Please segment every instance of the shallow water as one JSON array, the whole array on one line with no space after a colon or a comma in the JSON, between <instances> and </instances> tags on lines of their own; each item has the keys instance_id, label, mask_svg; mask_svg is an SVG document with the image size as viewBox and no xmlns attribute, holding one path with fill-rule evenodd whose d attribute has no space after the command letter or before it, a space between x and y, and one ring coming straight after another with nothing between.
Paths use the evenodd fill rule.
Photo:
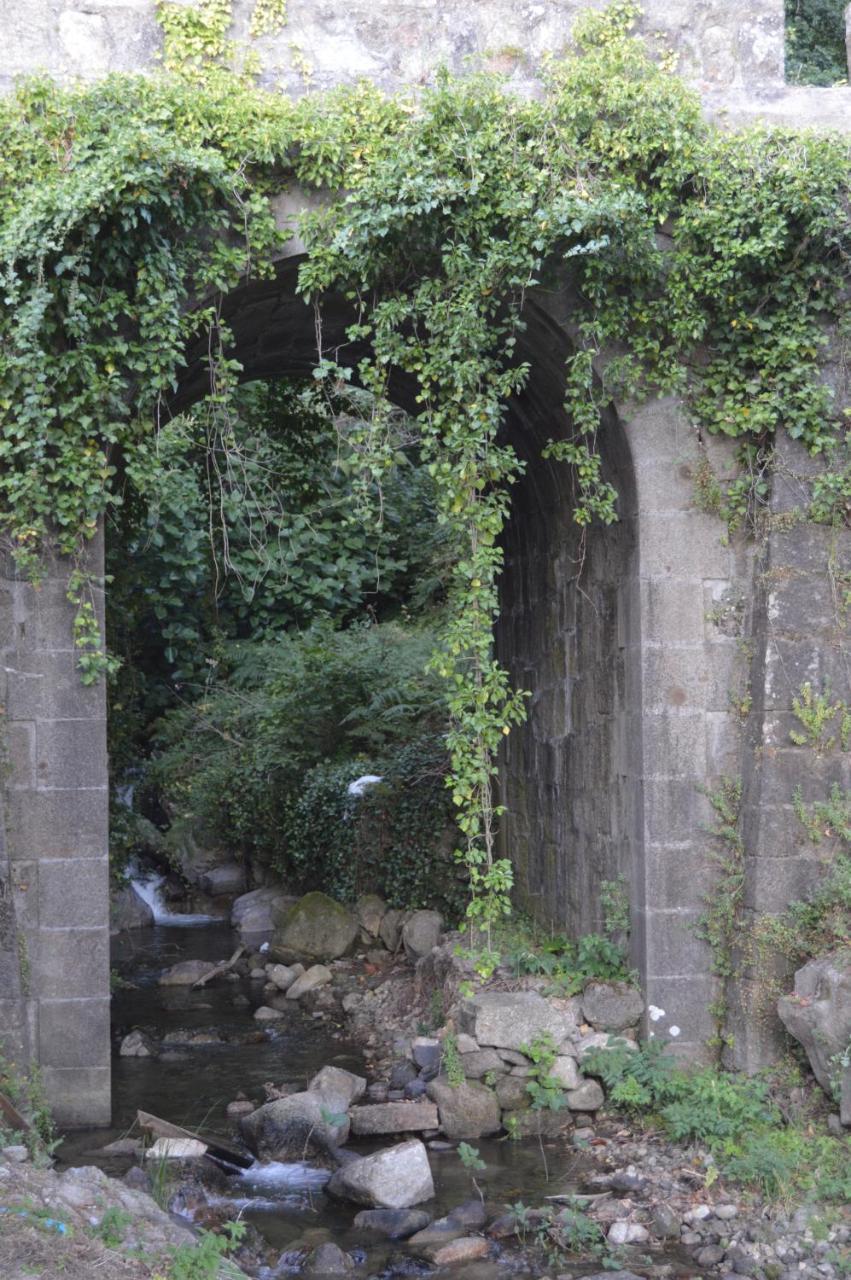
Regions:
<instances>
[{"instance_id":1,"label":"shallow water","mask_svg":"<svg viewBox=\"0 0 851 1280\"><path fill-rule=\"evenodd\" d=\"M207 1135L234 1138L235 1132L226 1115L226 1105L241 1092L256 1102L264 1099L263 1083L304 1085L321 1066L331 1063L365 1075L363 1056L326 1021L313 1018L298 1009L270 1029L259 1030L251 1014L262 1001L262 982L216 980L207 989L159 988L156 980L163 969L181 959L226 959L237 943L227 924L191 927L157 926L114 939L113 966L128 985L114 993L113 1129L68 1134L58 1154L60 1165L100 1163L109 1173L122 1173L132 1161L98 1154L101 1147L131 1130L138 1108ZM346 1250L368 1250L367 1275L392 1268L393 1275L421 1269L398 1243L378 1242L353 1229L356 1207L328 1198L322 1188L328 1173L308 1164L267 1164L228 1178L209 1202L214 1206L224 1200L238 1208L277 1251L332 1239ZM578 1190L583 1158L562 1143L540 1146L534 1139L519 1143L490 1139L476 1143L487 1170L475 1176L492 1211L513 1203L541 1204L546 1195ZM147 1059L117 1057L119 1039L135 1027L154 1029L159 1039L179 1031L198 1034L211 1029L230 1041L223 1044L175 1044L167 1056ZM437 1198L426 1207L436 1217L478 1193L455 1151L430 1153ZM453 1269L452 1274L470 1280L527 1267L520 1250L507 1249L498 1260ZM351 1142L349 1148L364 1154L393 1139ZM249 1007L234 1007L237 994L248 998ZM600 1270L598 1261L589 1259L588 1269Z\"/></svg>"}]
</instances>

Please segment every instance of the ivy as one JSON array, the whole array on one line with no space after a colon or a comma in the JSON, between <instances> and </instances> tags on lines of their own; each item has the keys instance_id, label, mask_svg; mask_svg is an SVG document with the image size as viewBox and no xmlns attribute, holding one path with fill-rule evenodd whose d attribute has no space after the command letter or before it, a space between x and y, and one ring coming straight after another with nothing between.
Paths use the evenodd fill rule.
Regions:
<instances>
[{"instance_id":1,"label":"ivy","mask_svg":"<svg viewBox=\"0 0 851 1280\"><path fill-rule=\"evenodd\" d=\"M364 354L353 371L317 353L316 389L331 400L351 380L371 394L350 441L363 478L354 484L354 511L366 522L392 462L391 388L403 380L418 410L419 448L433 479L438 520L453 554L448 626L434 663L452 716L449 780L463 838L457 854L471 877L471 921L487 930L508 910L512 868L498 853L495 763L502 738L524 717L525 699L493 658L492 635L510 490L522 468L505 432L509 409L529 380L520 352L526 292L540 284L571 288L573 346L563 382L567 429L555 435L546 452L572 469L577 524L614 520L618 498L604 479L595 444L610 403L653 393L678 393L702 431L735 437L762 459L781 430L821 453L845 432L821 373L826 320L839 322L849 268L848 145L842 140L759 130L723 135L702 121L698 100L629 33L637 9L624 0L576 22L574 50L548 66L543 98L519 102L495 79L442 80L418 100L388 99L368 86L291 102L252 85L249 58L237 72L228 0L203 0L195 6L160 4L166 75L149 79L122 77L71 89L30 81L0 106L0 416L0 525L22 569L37 577L47 544L80 562L105 510L122 501L121 477L133 472L155 485L158 461L147 442L179 383L187 349L203 344L210 351L213 398L225 420L241 372L218 304L239 282L269 273L281 242L268 198L290 182L341 192L326 208L303 218L302 295L321 319L326 295L343 293L354 311L349 337ZM85 679L95 678L105 663L82 580L77 608ZM283 20L283 7L269 0L261 21ZM845 501L841 486L824 497L831 514ZM748 505L738 491L728 501L734 514Z\"/></svg>"}]
</instances>

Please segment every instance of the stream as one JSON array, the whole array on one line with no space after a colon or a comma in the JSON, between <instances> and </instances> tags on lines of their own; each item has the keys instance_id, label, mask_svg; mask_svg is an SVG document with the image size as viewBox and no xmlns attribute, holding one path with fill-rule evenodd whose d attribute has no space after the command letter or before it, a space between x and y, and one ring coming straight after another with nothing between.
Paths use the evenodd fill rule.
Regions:
<instances>
[{"instance_id":1,"label":"stream","mask_svg":"<svg viewBox=\"0 0 851 1280\"><path fill-rule=\"evenodd\" d=\"M112 965L120 980L113 997L113 1121L111 1129L68 1133L57 1155L60 1167L92 1163L119 1177L135 1162L134 1157L103 1155L102 1147L132 1131L137 1108L206 1135L234 1139L235 1127L226 1114L227 1105L241 1093L257 1103L265 1100L264 1083L304 1087L313 1074L328 1063L366 1075L362 1053L340 1037L326 1020L315 1019L297 1007L282 1021L260 1030L252 1015L263 1000L263 982L246 978L218 981L203 989L157 986L158 974L180 959L221 959L233 952L236 936L228 924L160 924L114 937ZM281 1256L270 1276L289 1274L287 1251L331 1240L367 1265L357 1271L364 1275L446 1274L416 1260L401 1242L375 1241L352 1227L358 1207L329 1198L322 1189L327 1173L309 1164L258 1164L246 1172L221 1179L222 1187L209 1194L209 1206L229 1200ZM475 1175L493 1212L513 1203L540 1204L546 1195L576 1190L581 1158L573 1150L548 1147L546 1157L536 1141L513 1142L483 1139L476 1144L487 1169ZM427 1208L436 1217L470 1199L476 1192L456 1150L429 1152L437 1195ZM501 1250L499 1258L450 1268L452 1275L465 1280L485 1280L519 1271L529 1273L529 1261L515 1245ZM133 1028L152 1028L165 1043L159 1058L118 1057L117 1043ZM386 1138L380 1141L354 1140L347 1147L362 1155L394 1141ZM577 1272L599 1271L599 1260L591 1259ZM186 1044L186 1032L198 1042Z\"/></svg>"}]
</instances>

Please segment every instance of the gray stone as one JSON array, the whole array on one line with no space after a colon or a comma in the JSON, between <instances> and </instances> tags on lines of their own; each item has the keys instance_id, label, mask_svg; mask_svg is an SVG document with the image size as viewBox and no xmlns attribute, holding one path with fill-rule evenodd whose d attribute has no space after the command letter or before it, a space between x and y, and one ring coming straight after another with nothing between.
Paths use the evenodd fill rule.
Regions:
<instances>
[{"instance_id":1,"label":"gray stone","mask_svg":"<svg viewBox=\"0 0 851 1280\"><path fill-rule=\"evenodd\" d=\"M652 1212L652 1227L654 1234L663 1239L679 1239L681 1228L681 1222L680 1215L669 1205L663 1202L655 1206Z\"/></svg>"},{"instance_id":2,"label":"gray stone","mask_svg":"<svg viewBox=\"0 0 851 1280\"><path fill-rule=\"evenodd\" d=\"M24 1144L11 1144L7 1146L4 1146L0 1152L5 1159L11 1163L26 1163L29 1159L29 1150Z\"/></svg>"},{"instance_id":3,"label":"gray stone","mask_svg":"<svg viewBox=\"0 0 851 1280\"><path fill-rule=\"evenodd\" d=\"M411 961L416 962L430 953L435 946L439 945L443 930L443 919L438 912L427 910L420 910L412 913L402 928L402 941L406 954Z\"/></svg>"},{"instance_id":4,"label":"gray stone","mask_svg":"<svg viewBox=\"0 0 851 1280\"><path fill-rule=\"evenodd\" d=\"M834 1080L836 1058L844 1052L851 1040L851 951L840 951L830 953L810 962L795 973L793 995L781 997L778 1002L778 1013L788 1032L803 1045L815 1075L826 1092L831 1093Z\"/></svg>"},{"instance_id":5,"label":"gray stone","mask_svg":"<svg viewBox=\"0 0 851 1280\"><path fill-rule=\"evenodd\" d=\"M649 1238L649 1232L644 1226L626 1221L617 1221L610 1226L607 1236L608 1243L616 1246L646 1242Z\"/></svg>"},{"instance_id":6,"label":"gray stone","mask_svg":"<svg viewBox=\"0 0 851 1280\"><path fill-rule=\"evenodd\" d=\"M480 1047L477 1041L471 1036L462 1032L456 1036L456 1046L458 1051L461 1055L478 1051Z\"/></svg>"},{"instance_id":7,"label":"gray stone","mask_svg":"<svg viewBox=\"0 0 851 1280\"><path fill-rule=\"evenodd\" d=\"M280 991L285 992L291 987L298 977L293 968L280 964L274 964L266 967L265 971L265 975L274 986Z\"/></svg>"},{"instance_id":8,"label":"gray stone","mask_svg":"<svg viewBox=\"0 0 851 1280\"><path fill-rule=\"evenodd\" d=\"M151 1057L155 1055L156 1049L150 1037L140 1030L134 1030L124 1037L119 1048L119 1057Z\"/></svg>"},{"instance_id":9,"label":"gray stone","mask_svg":"<svg viewBox=\"0 0 851 1280\"><path fill-rule=\"evenodd\" d=\"M553 1139L561 1139L573 1125L573 1118L569 1110L562 1108L555 1110L548 1108L535 1110L527 1108L513 1111L506 1111L503 1115L503 1125L508 1133L517 1137L531 1137Z\"/></svg>"},{"instance_id":10,"label":"gray stone","mask_svg":"<svg viewBox=\"0 0 851 1280\"><path fill-rule=\"evenodd\" d=\"M360 897L355 905L355 913L360 927L369 938L376 939L380 937L381 923L387 910L387 905L382 898L375 894L368 894Z\"/></svg>"},{"instance_id":11,"label":"gray stone","mask_svg":"<svg viewBox=\"0 0 851 1280\"><path fill-rule=\"evenodd\" d=\"M429 1071L438 1071L442 1056L442 1046L439 1040L429 1037L415 1037L411 1043L411 1056L419 1069Z\"/></svg>"},{"instance_id":12,"label":"gray stone","mask_svg":"<svg viewBox=\"0 0 851 1280\"><path fill-rule=\"evenodd\" d=\"M389 1208L406 1208L431 1199L434 1195L434 1185L425 1146L419 1140L415 1139L381 1151L346 1165L335 1173L326 1189L332 1194L368 1207Z\"/></svg>"},{"instance_id":13,"label":"gray stone","mask_svg":"<svg viewBox=\"0 0 851 1280\"><path fill-rule=\"evenodd\" d=\"M352 1258L333 1242L327 1241L322 1243L313 1250L304 1268L304 1275L320 1280L327 1276L347 1275L353 1271L355 1265Z\"/></svg>"},{"instance_id":14,"label":"gray stone","mask_svg":"<svg viewBox=\"0 0 851 1280\"><path fill-rule=\"evenodd\" d=\"M438 1268L456 1266L487 1257L490 1251L487 1240L480 1236L462 1236L449 1242L427 1246L424 1252L431 1262Z\"/></svg>"},{"instance_id":15,"label":"gray stone","mask_svg":"<svg viewBox=\"0 0 851 1280\"><path fill-rule=\"evenodd\" d=\"M406 1239L428 1226L431 1218L427 1211L414 1209L367 1209L356 1213L354 1220L355 1229L377 1233L388 1239Z\"/></svg>"},{"instance_id":16,"label":"gray stone","mask_svg":"<svg viewBox=\"0 0 851 1280\"><path fill-rule=\"evenodd\" d=\"M255 1021L262 1023L266 1023L278 1021L282 1019L286 1016L282 1010L269 1006L260 1006L255 1011L253 1016Z\"/></svg>"},{"instance_id":17,"label":"gray stone","mask_svg":"<svg viewBox=\"0 0 851 1280\"><path fill-rule=\"evenodd\" d=\"M361 1099L366 1092L367 1082L365 1078L341 1068L330 1065L326 1065L313 1076L308 1086L308 1091L321 1093L328 1097L333 1097L339 1109L345 1109Z\"/></svg>"},{"instance_id":18,"label":"gray stone","mask_svg":"<svg viewBox=\"0 0 851 1280\"><path fill-rule=\"evenodd\" d=\"M243 865L235 862L227 862L210 868L203 872L200 879L200 886L203 892L212 897L227 896L237 897L245 891L245 869Z\"/></svg>"},{"instance_id":19,"label":"gray stone","mask_svg":"<svg viewBox=\"0 0 851 1280\"><path fill-rule=\"evenodd\" d=\"M598 1031L615 1033L636 1025L644 1013L644 998L636 988L625 982L599 982L588 983L582 995L582 1009L585 1020Z\"/></svg>"},{"instance_id":20,"label":"gray stone","mask_svg":"<svg viewBox=\"0 0 851 1280\"><path fill-rule=\"evenodd\" d=\"M242 938L249 939L268 939L272 935L274 927L273 908L284 909L289 905L293 905L294 900L286 895L281 887L273 886L253 890L238 897L232 905L230 918L232 926L238 930Z\"/></svg>"},{"instance_id":21,"label":"gray stone","mask_svg":"<svg viewBox=\"0 0 851 1280\"><path fill-rule=\"evenodd\" d=\"M454 1087L445 1077L440 1077L428 1083L427 1095L438 1107L441 1128L447 1138L454 1140L470 1140L498 1132L501 1126L500 1109L495 1092L479 1082L467 1081Z\"/></svg>"},{"instance_id":22,"label":"gray stone","mask_svg":"<svg viewBox=\"0 0 851 1280\"><path fill-rule=\"evenodd\" d=\"M520 1050L542 1035L550 1035L558 1045L568 1034L574 1025L572 1018L558 1010L535 991L520 992L486 992L462 1001L459 1014L461 1029L476 1038L480 1045L506 1049Z\"/></svg>"},{"instance_id":23,"label":"gray stone","mask_svg":"<svg viewBox=\"0 0 851 1280\"><path fill-rule=\"evenodd\" d=\"M586 1079L579 1086L566 1092L567 1105L571 1111L589 1112L598 1110L604 1103L604 1094L601 1086L596 1080Z\"/></svg>"},{"instance_id":24,"label":"gray stone","mask_svg":"<svg viewBox=\"0 0 851 1280\"><path fill-rule=\"evenodd\" d=\"M298 1000L310 992L331 982L333 975L327 967L321 964L317 964L312 966L294 980L287 990L286 995L286 1000Z\"/></svg>"},{"instance_id":25,"label":"gray stone","mask_svg":"<svg viewBox=\"0 0 851 1280\"><path fill-rule=\"evenodd\" d=\"M531 1099L527 1086L527 1080L510 1075L504 1077L497 1081L495 1088L497 1099L501 1108L508 1111L523 1110L531 1106Z\"/></svg>"},{"instance_id":26,"label":"gray stone","mask_svg":"<svg viewBox=\"0 0 851 1280\"><path fill-rule=\"evenodd\" d=\"M840 1122L843 1127L851 1127L851 1066L845 1066L842 1071L840 1082Z\"/></svg>"},{"instance_id":27,"label":"gray stone","mask_svg":"<svg viewBox=\"0 0 851 1280\"><path fill-rule=\"evenodd\" d=\"M402 928L406 913L396 908L391 908L385 914L382 919L379 932L381 940L389 951L395 953L400 945Z\"/></svg>"},{"instance_id":28,"label":"gray stone","mask_svg":"<svg viewBox=\"0 0 851 1280\"><path fill-rule=\"evenodd\" d=\"M177 963L166 970L159 977L159 986L191 986L214 969L215 965L208 961L200 960L186 960Z\"/></svg>"},{"instance_id":29,"label":"gray stone","mask_svg":"<svg viewBox=\"0 0 851 1280\"><path fill-rule=\"evenodd\" d=\"M548 1074L554 1080L565 1090L575 1090L580 1087L581 1079L576 1060L572 1057L560 1055L555 1060Z\"/></svg>"},{"instance_id":30,"label":"gray stone","mask_svg":"<svg viewBox=\"0 0 851 1280\"><path fill-rule=\"evenodd\" d=\"M460 1054L460 1059L465 1076L469 1079L480 1079L491 1073L501 1075L507 1073L508 1067L494 1049L479 1049L475 1051Z\"/></svg>"},{"instance_id":31,"label":"gray stone","mask_svg":"<svg viewBox=\"0 0 851 1280\"><path fill-rule=\"evenodd\" d=\"M409 1132L420 1132L437 1128L439 1122L437 1106L429 1102L407 1102L401 1101L355 1107L350 1114L352 1132L357 1135L376 1135Z\"/></svg>"},{"instance_id":32,"label":"gray stone","mask_svg":"<svg viewBox=\"0 0 851 1280\"><path fill-rule=\"evenodd\" d=\"M110 906L110 928L113 933L154 926L154 914L152 908L138 893L131 883L122 888L112 892Z\"/></svg>"},{"instance_id":33,"label":"gray stone","mask_svg":"<svg viewBox=\"0 0 851 1280\"><path fill-rule=\"evenodd\" d=\"M338 1095L309 1090L272 1100L241 1119L240 1130L247 1145L255 1154L277 1160L305 1160L305 1153L312 1150L323 1154L344 1144L348 1139L350 1127L347 1111Z\"/></svg>"},{"instance_id":34,"label":"gray stone","mask_svg":"<svg viewBox=\"0 0 851 1280\"><path fill-rule=\"evenodd\" d=\"M609 1050L625 1048L634 1052L639 1051L637 1042L627 1037L619 1036L614 1036L609 1033L601 1033L595 1032L583 1036L576 1042L576 1049L580 1065L590 1053L600 1050Z\"/></svg>"},{"instance_id":35,"label":"gray stone","mask_svg":"<svg viewBox=\"0 0 851 1280\"><path fill-rule=\"evenodd\" d=\"M354 945L359 929L357 918L345 907L319 891L306 895L285 911L273 905L272 914L275 925L273 944L281 951L315 960L331 960L346 954Z\"/></svg>"}]
</instances>

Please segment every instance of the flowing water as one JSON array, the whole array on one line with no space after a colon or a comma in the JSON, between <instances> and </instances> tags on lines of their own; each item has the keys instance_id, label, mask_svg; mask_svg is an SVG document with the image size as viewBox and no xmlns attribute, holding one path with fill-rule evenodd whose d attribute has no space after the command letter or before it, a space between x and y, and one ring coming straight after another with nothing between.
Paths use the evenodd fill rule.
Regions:
<instances>
[{"instance_id":1,"label":"flowing water","mask_svg":"<svg viewBox=\"0 0 851 1280\"><path fill-rule=\"evenodd\" d=\"M99 1148L131 1131L138 1107L205 1135L234 1139L234 1130L226 1115L226 1105L240 1093L262 1102L265 1082L303 1087L319 1068L329 1063L366 1075L361 1052L337 1036L328 1023L297 1009L269 1029L259 1030L251 1014L262 1001L262 982L248 979L214 981L207 989L157 986L160 971L183 958L224 959L234 950L235 936L227 924L192 926L172 922L125 934L114 941L113 965L120 980L112 1002L116 1042L133 1028L150 1028L165 1043L159 1058L113 1058L113 1129L67 1135L59 1154L60 1165L97 1163L116 1175L127 1169L130 1159L99 1155ZM330 1239L364 1260L363 1276L420 1274L424 1269L401 1244L377 1243L353 1229L356 1207L333 1200L322 1192L327 1172L306 1164L263 1164L221 1179L208 1196L208 1206L234 1205L281 1255L279 1269L268 1274L287 1274L287 1250ZM521 1201L529 1205L540 1205L546 1195L576 1190L581 1171L577 1154L561 1146L543 1149L535 1142L479 1141L477 1145L487 1168L476 1176L492 1210ZM475 1194L470 1177L455 1151L430 1152L437 1197L428 1209L437 1217ZM507 1249L496 1259L451 1269L459 1280L489 1280L530 1266L519 1249ZM361 1154L393 1140L352 1142L349 1147ZM579 1271L599 1270L597 1259Z\"/></svg>"}]
</instances>

